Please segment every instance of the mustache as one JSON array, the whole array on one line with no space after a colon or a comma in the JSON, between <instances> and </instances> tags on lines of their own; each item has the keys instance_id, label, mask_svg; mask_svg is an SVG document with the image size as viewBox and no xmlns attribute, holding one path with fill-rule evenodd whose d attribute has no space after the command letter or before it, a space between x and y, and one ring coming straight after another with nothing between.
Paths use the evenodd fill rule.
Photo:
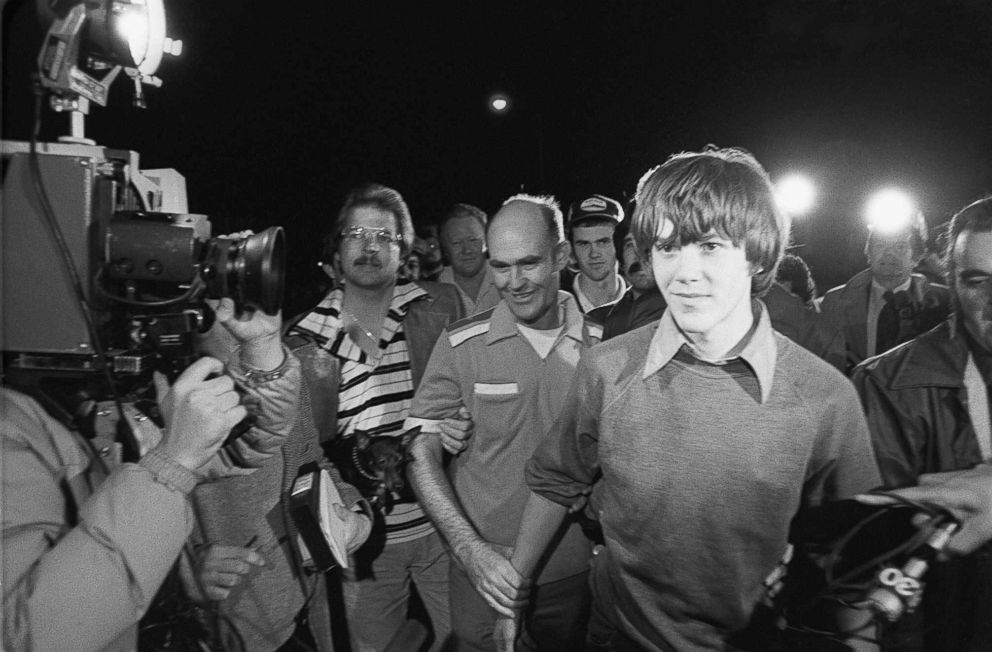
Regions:
<instances>
[{"instance_id":1,"label":"mustache","mask_svg":"<svg viewBox=\"0 0 992 652\"><path fill-rule=\"evenodd\" d=\"M643 266L641 262L636 260L628 266L627 271L628 275L638 274L643 271Z\"/></svg>"},{"instance_id":2,"label":"mustache","mask_svg":"<svg viewBox=\"0 0 992 652\"><path fill-rule=\"evenodd\" d=\"M370 265L381 266L381 261L375 256L360 256L354 260L354 264L363 264Z\"/></svg>"}]
</instances>

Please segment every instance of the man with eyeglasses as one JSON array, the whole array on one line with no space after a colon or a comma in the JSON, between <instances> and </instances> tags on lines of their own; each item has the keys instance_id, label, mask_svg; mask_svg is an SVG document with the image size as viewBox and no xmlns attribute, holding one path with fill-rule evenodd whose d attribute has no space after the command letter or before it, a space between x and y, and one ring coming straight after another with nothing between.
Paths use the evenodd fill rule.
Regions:
<instances>
[{"instance_id":1,"label":"man with eyeglasses","mask_svg":"<svg viewBox=\"0 0 992 652\"><path fill-rule=\"evenodd\" d=\"M493 282L492 274L487 263L485 230L487 215L480 208L459 202L451 208L440 223L440 236L443 252L449 264L441 273L438 280L455 286L460 296L465 314L470 315L492 308L499 302L499 294Z\"/></svg>"},{"instance_id":2,"label":"man with eyeglasses","mask_svg":"<svg viewBox=\"0 0 992 652\"><path fill-rule=\"evenodd\" d=\"M437 338L447 324L461 317L461 303L453 287L439 283L398 281L398 271L412 247L414 232L409 210L398 191L375 183L354 188L347 196L325 245L325 271L339 282L320 303L291 327L286 337L303 364L305 382L312 397L313 416L323 441L354 436L359 429L374 437L401 436L410 403ZM435 651L442 648L449 632L448 589L448 555L438 535L417 503L400 501L378 522L368 543L355 554L353 566L343 572L343 589L352 649L358 652L382 651L406 622L410 584L414 583L431 620ZM470 425L463 411L460 419L448 419L442 427L446 450L457 454Z\"/></svg>"}]
</instances>

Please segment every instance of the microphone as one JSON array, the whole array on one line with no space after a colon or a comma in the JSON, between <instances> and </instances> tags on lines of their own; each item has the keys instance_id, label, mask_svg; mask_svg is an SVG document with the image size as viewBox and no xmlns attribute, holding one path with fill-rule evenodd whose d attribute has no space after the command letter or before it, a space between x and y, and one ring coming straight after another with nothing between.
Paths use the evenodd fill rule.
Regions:
<instances>
[{"instance_id":1,"label":"microphone","mask_svg":"<svg viewBox=\"0 0 992 652\"><path fill-rule=\"evenodd\" d=\"M906 613L915 610L922 598L923 584L920 580L931 564L951 539L959 527L959 523L954 520L946 520L943 515L933 518L930 525L935 528L927 539L909 558L901 567L887 566L878 572L875 585L860 604L870 609L877 615L891 623L896 621Z\"/></svg>"}]
</instances>

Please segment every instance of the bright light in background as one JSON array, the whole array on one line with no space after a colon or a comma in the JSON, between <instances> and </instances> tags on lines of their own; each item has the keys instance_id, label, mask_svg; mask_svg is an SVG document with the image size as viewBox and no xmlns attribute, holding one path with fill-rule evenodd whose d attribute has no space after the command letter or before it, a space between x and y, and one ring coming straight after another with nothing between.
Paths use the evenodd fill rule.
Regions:
<instances>
[{"instance_id":1,"label":"bright light in background","mask_svg":"<svg viewBox=\"0 0 992 652\"><path fill-rule=\"evenodd\" d=\"M808 177L798 174L793 174L783 178L775 184L775 196L780 208L791 216L800 216L805 214L813 207L816 197L816 189L813 183Z\"/></svg>"},{"instance_id":2,"label":"bright light in background","mask_svg":"<svg viewBox=\"0 0 992 652\"><path fill-rule=\"evenodd\" d=\"M896 188L888 188L876 192L869 200L866 206L865 214L869 227L880 233L895 233L910 225L916 213L917 209L913 200L906 192Z\"/></svg>"},{"instance_id":3,"label":"bright light in background","mask_svg":"<svg viewBox=\"0 0 992 652\"><path fill-rule=\"evenodd\" d=\"M489 99L488 105L490 110L496 113L502 113L508 110L510 105L509 98L503 94L494 94Z\"/></svg>"}]
</instances>

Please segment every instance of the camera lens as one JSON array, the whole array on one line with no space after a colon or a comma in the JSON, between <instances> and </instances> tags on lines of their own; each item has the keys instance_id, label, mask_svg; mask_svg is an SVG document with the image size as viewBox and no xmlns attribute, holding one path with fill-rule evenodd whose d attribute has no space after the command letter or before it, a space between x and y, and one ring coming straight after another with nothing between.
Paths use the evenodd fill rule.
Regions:
<instances>
[{"instance_id":1,"label":"camera lens","mask_svg":"<svg viewBox=\"0 0 992 652\"><path fill-rule=\"evenodd\" d=\"M239 308L248 306L273 315L281 308L284 290L285 248L284 233L282 227L271 227L260 233L239 239L212 238L207 248L204 263L204 274L210 298L232 297Z\"/></svg>"}]
</instances>

